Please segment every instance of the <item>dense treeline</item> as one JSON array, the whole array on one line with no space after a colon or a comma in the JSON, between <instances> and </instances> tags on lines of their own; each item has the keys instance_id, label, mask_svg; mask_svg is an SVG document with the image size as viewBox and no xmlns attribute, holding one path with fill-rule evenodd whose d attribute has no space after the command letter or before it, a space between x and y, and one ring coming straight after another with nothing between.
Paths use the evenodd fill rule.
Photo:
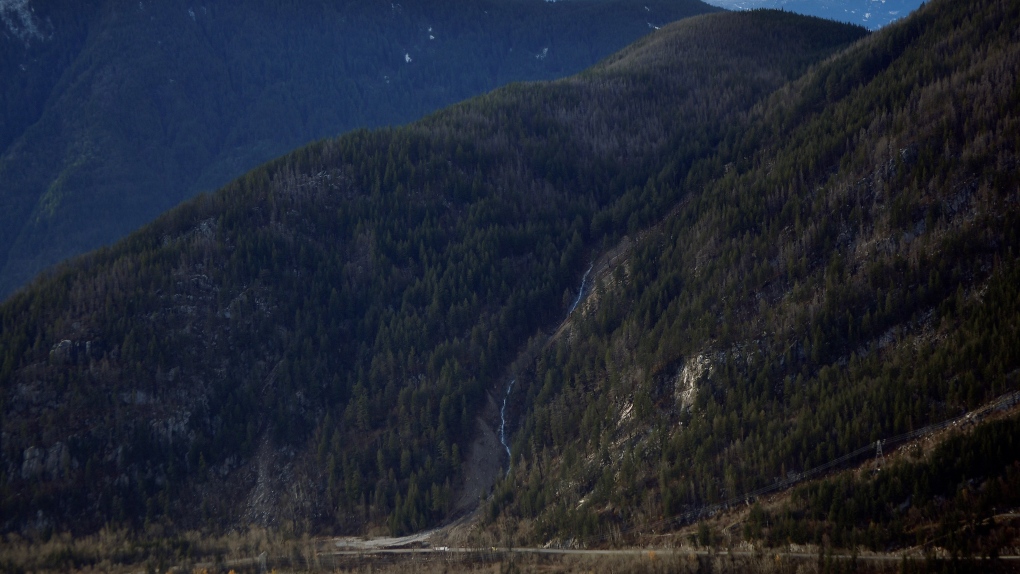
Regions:
<instances>
[{"instance_id":1,"label":"dense treeline","mask_svg":"<svg viewBox=\"0 0 1020 574\"><path fill-rule=\"evenodd\" d=\"M790 502L773 511L763 509L760 505L752 510L743 535L750 539L764 539L771 544L798 543L821 543L824 537L833 546L878 548L919 546L933 553L936 547L947 549L954 557L996 556L1015 539L1017 531L1005 515L1004 525L996 525L995 516L1016 507L1020 497L1020 420L1008 419L985 424L966 434L953 437L925 456L917 451L917 459L904 455L880 471L855 476L849 473L796 489Z\"/></svg>"},{"instance_id":2,"label":"dense treeline","mask_svg":"<svg viewBox=\"0 0 1020 574\"><path fill-rule=\"evenodd\" d=\"M1018 191L1017 160L1020 99L1016 90L1018 6L993 0L974 4L934 2L906 20L867 38L782 89L757 108L745 126L724 136L717 154L694 162L678 185L684 200L659 224L621 247L622 254L600 269L598 287L564 336L553 342L521 380L514 471L500 487L489 512L532 519L520 534L539 540L582 532L593 534L660 519L733 497L836 458L879 439L954 416L1018 386L1020 309L1017 305Z\"/></svg>"},{"instance_id":3,"label":"dense treeline","mask_svg":"<svg viewBox=\"0 0 1020 574\"><path fill-rule=\"evenodd\" d=\"M185 204L119 243L59 268L0 306L0 380L3 390L2 501L5 530L96 529L105 523L162 528L224 527L255 522L350 533L380 526L399 533L421 528L454 512L467 450L488 390L501 385L511 363L538 330L559 323L595 248L649 222L678 197L674 186L691 164L706 156L753 104L839 47L863 35L862 29L775 12L693 18L661 31L582 75L555 83L514 85L398 129L360 131L305 147L245 175L220 191Z\"/></svg>"},{"instance_id":4,"label":"dense treeline","mask_svg":"<svg viewBox=\"0 0 1020 574\"><path fill-rule=\"evenodd\" d=\"M42 269L72 255L113 242L198 192L215 189L259 164L306 143L361 127L399 125L443 107L514 81L555 79L577 72L651 31L650 27L716 9L696 0L608 0L550 3L539 0L504 1L329 2L208 1L198 6L181 1L129 3L94 0L87 2L47 2L26 8L34 33L10 34L17 16L4 18L0 47L0 179L5 183L0 212L0 296L6 297Z\"/></svg>"}]
</instances>

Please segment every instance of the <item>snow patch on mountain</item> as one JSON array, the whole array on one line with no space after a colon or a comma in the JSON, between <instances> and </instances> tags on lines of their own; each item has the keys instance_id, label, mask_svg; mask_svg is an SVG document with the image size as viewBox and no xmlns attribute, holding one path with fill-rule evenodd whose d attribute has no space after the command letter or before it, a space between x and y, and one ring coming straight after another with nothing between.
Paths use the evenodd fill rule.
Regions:
<instances>
[{"instance_id":1,"label":"snow patch on mountain","mask_svg":"<svg viewBox=\"0 0 1020 574\"><path fill-rule=\"evenodd\" d=\"M27 44L32 38L43 39L43 35L39 30L34 17L34 13L27 0L0 0L0 18L4 23L10 33Z\"/></svg>"}]
</instances>

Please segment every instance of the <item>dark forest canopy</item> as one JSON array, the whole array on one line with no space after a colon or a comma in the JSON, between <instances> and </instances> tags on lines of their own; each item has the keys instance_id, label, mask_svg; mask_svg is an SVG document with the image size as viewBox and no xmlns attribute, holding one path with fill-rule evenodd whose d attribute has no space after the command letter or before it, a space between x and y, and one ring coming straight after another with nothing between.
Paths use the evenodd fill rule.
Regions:
<instances>
[{"instance_id":1,"label":"dark forest canopy","mask_svg":"<svg viewBox=\"0 0 1020 574\"><path fill-rule=\"evenodd\" d=\"M457 514L471 446L491 398L516 380L507 411L513 463L483 510L517 541L600 540L748 493L891 437L951 418L1018 388L1020 368L1020 201L1020 90L1020 5L1006 1L936 2L878 33L775 11L704 15L666 27L576 76L555 82L516 84L444 110L405 127L352 133L303 147L169 213L120 243L61 266L0 306L0 382L3 392L3 528L93 531L106 524L181 529L263 523L319 532L414 531ZM832 542L878 549L918 544L954 529L960 516L981 525L996 511L992 491L1011 502L1019 491L1016 457L997 445L1015 442L1015 423L1003 422L896 467L885 478L864 476L804 486L783 509L757 510L744 535L747 541ZM968 542L971 551L994 552L1005 532L988 529ZM568 317L583 275L592 288ZM900 512L906 491L918 493L915 509Z\"/></svg>"},{"instance_id":2,"label":"dark forest canopy","mask_svg":"<svg viewBox=\"0 0 1020 574\"><path fill-rule=\"evenodd\" d=\"M600 247L656 221L684 194L684 175L695 161L717 154L717 143L740 126L748 108L835 50L864 35L862 29L776 12L695 17L662 30L577 77L551 83L517 84L440 112L404 128L355 132L303 148L245 175L218 192L186 203L119 243L66 264L12 297L0 310L2 337L4 529L27 528L39 511L52 528L90 530L108 523L164 522L180 527L294 520L316 530L356 532L380 524L398 533L420 528L450 515L463 478L462 465L487 393L505 374L531 336L561 321L582 272Z\"/></svg>"},{"instance_id":3,"label":"dark forest canopy","mask_svg":"<svg viewBox=\"0 0 1020 574\"><path fill-rule=\"evenodd\" d=\"M583 533L595 537L691 512L753 492L871 445L963 414L1020 387L1020 156L1020 88L1020 4L992 0L983 2L932 2L911 17L858 42L757 104L741 129L726 133L714 155L693 161L680 187L687 192L662 221L633 235L618 263L597 268L594 292L583 313L517 377L520 408L513 449L517 464L490 504L490 516L505 516L526 526L518 535L529 541ZM995 554L1016 540L1011 526L995 529L990 517L1019 503L1020 481L1015 454L989 437L1013 442L1014 423L896 467L891 475L846 477L806 490L782 512L761 515L744 539L886 549L948 544L954 553ZM950 455L970 449L991 455L988 461L945 464Z\"/></svg>"}]
</instances>

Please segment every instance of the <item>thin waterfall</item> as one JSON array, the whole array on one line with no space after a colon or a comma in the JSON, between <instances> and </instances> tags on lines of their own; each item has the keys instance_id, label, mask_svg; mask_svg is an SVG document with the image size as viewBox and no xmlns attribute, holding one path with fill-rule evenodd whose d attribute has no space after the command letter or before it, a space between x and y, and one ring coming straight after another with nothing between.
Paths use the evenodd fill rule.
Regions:
<instances>
[{"instance_id":1,"label":"thin waterfall","mask_svg":"<svg viewBox=\"0 0 1020 574\"><path fill-rule=\"evenodd\" d=\"M585 292L586 282L587 278L593 267L593 261L587 270L584 274L582 278L582 282L579 291L575 299L568 312L568 316L572 313L583 297Z\"/></svg>"},{"instance_id":2,"label":"thin waterfall","mask_svg":"<svg viewBox=\"0 0 1020 574\"><path fill-rule=\"evenodd\" d=\"M509 474L512 462L512 456L506 435L506 407L509 396L516 381L516 378L510 380L507 386L502 405L500 409L500 416L499 439L507 454L508 459L507 476ZM573 312L584 296L587 279L594 265L593 261L583 275L581 285L578 293L568 312L568 316Z\"/></svg>"},{"instance_id":3,"label":"thin waterfall","mask_svg":"<svg viewBox=\"0 0 1020 574\"><path fill-rule=\"evenodd\" d=\"M509 474L512 461L510 448L506 439L506 425L505 412L507 401L516 379L511 379L508 384L500 412L500 416L501 420L499 432L500 441L506 451L508 458L507 474Z\"/></svg>"}]
</instances>

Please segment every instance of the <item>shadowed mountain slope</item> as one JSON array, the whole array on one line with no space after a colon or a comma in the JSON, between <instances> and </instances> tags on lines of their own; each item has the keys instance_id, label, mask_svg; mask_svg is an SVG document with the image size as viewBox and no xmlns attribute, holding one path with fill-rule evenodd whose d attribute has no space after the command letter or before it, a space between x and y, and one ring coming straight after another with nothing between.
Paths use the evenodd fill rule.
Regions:
<instances>
[{"instance_id":1,"label":"shadowed mountain slope","mask_svg":"<svg viewBox=\"0 0 1020 574\"><path fill-rule=\"evenodd\" d=\"M538 0L288 3L254 0L193 4L179 0L152 2L36 0L3 4L0 13L0 225L0 298L28 282L37 272L69 256L109 244L198 192L216 189L254 166L309 142L357 128L400 124L512 81L554 79L580 71L663 24L716 9L695 0L593 0L553 3Z\"/></svg>"},{"instance_id":2,"label":"shadowed mountain slope","mask_svg":"<svg viewBox=\"0 0 1020 574\"><path fill-rule=\"evenodd\" d=\"M165 528L223 527L258 523L354 533L379 525L398 533L421 528L447 516L462 476L464 455L489 390L505 385L504 375L531 337L561 321L594 248L659 219L681 196L689 169L740 133L748 109L811 65L864 34L862 29L776 12L700 16L669 26L581 75L550 83L516 84L440 112L404 128L356 132L306 147L246 174L218 192L189 201L112 247L79 258L40 278L1 307L3 530L68 529L85 532L107 524L163 524Z\"/></svg>"}]
</instances>

